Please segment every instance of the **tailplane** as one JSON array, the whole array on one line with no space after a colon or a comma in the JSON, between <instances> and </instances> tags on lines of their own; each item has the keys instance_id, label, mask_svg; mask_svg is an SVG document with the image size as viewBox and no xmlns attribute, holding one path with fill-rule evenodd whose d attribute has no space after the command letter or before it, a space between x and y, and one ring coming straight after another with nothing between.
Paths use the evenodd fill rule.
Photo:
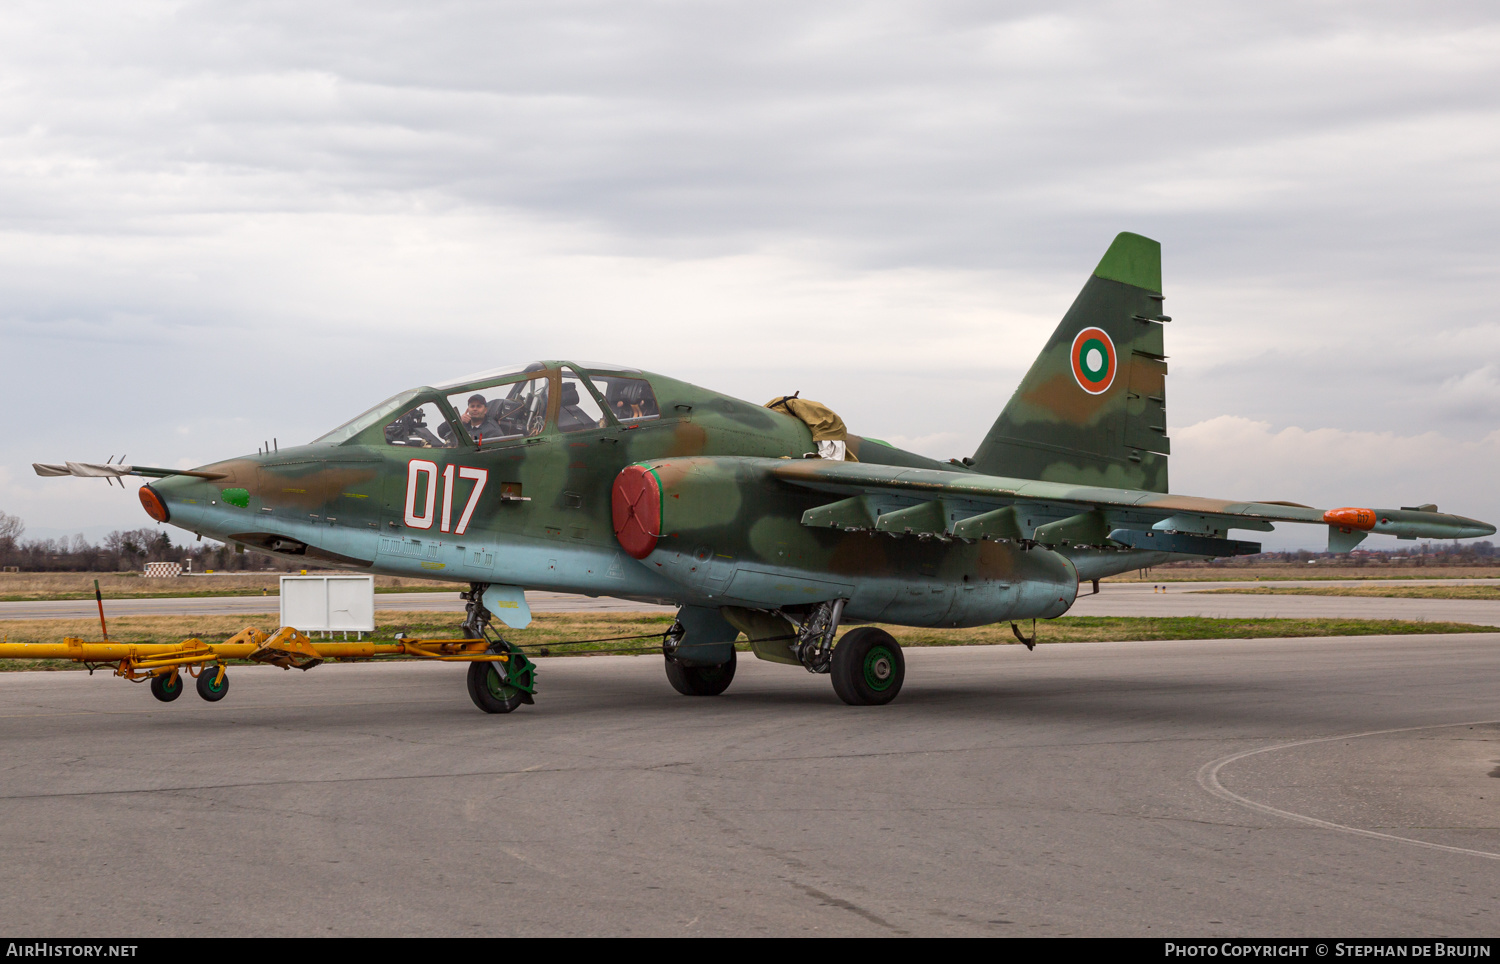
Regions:
<instances>
[{"instance_id":1,"label":"tailplane","mask_svg":"<svg viewBox=\"0 0 1500 964\"><path fill-rule=\"evenodd\" d=\"M971 463L978 471L1000 476L1166 492L1169 440L1166 434L1164 324L1159 242L1131 233L1118 235L978 449Z\"/></svg>"}]
</instances>

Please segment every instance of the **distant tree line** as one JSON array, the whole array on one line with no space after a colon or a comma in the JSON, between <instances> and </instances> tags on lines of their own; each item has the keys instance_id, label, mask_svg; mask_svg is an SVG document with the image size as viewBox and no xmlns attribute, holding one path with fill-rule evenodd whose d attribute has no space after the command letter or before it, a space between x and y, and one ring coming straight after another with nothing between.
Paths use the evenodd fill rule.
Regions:
<instances>
[{"instance_id":1,"label":"distant tree line","mask_svg":"<svg viewBox=\"0 0 1500 964\"><path fill-rule=\"evenodd\" d=\"M290 570L298 567L268 555L252 551L237 552L232 547L210 542L196 543L187 547L173 546L166 531L144 528L111 532L98 544L90 543L81 533L71 538L24 540L25 523L18 517L0 511L0 565L30 572L65 571L96 571L100 572L139 571L149 562L191 562L192 571Z\"/></svg>"},{"instance_id":2,"label":"distant tree line","mask_svg":"<svg viewBox=\"0 0 1500 964\"><path fill-rule=\"evenodd\" d=\"M1341 566L1359 567L1364 566L1472 566L1500 564L1500 552L1491 541L1473 542L1430 542L1390 549L1369 549L1359 548L1348 554L1340 554L1307 550L1268 552L1248 556L1232 557L1213 560L1211 565L1236 567L1321 561L1334 562ZM1202 562L1169 563L1175 566L1202 566Z\"/></svg>"}]
</instances>

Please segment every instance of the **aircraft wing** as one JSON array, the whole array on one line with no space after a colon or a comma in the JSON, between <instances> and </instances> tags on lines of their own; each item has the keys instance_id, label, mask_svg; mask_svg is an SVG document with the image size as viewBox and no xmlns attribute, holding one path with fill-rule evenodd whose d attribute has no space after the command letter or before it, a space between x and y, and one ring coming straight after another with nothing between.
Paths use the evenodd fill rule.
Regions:
<instances>
[{"instance_id":1,"label":"aircraft wing","mask_svg":"<svg viewBox=\"0 0 1500 964\"><path fill-rule=\"evenodd\" d=\"M1260 552L1259 544L1225 539L1229 529L1272 530L1274 522L1327 525L1331 551L1349 551L1371 532L1404 538L1468 538L1494 534L1496 527L1476 520L1435 511L1435 506L1382 509L1347 507L1324 510L1291 503L1232 501L1119 488L1007 478L972 473L807 459L779 460L771 472L786 483L842 497L804 513L802 524L965 538L1023 538L1046 545L1117 546L1206 555L1236 555Z\"/></svg>"}]
</instances>

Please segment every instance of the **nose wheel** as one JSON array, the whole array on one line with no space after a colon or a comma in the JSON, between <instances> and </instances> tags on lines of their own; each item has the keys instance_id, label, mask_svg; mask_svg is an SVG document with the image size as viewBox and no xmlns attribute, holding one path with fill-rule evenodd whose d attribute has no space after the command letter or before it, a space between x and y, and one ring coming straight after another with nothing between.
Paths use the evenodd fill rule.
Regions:
<instances>
[{"instance_id":1,"label":"nose wheel","mask_svg":"<svg viewBox=\"0 0 1500 964\"><path fill-rule=\"evenodd\" d=\"M488 652L492 654L506 653L509 658L505 661L476 661L471 663L467 675L467 689L473 703L484 712L492 714L510 713L521 705L534 703L536 667L525 655L498 636L489 632L491 614L482 603L486 584L471 583L469 592L459 594L467 601L466 618L461 627L467 639L491 639Z\"/></svg>"},{"instance_id":2,"label":"nose wheel","mask_svg":"<svg viewBox=\"0 0 1500 964\"><path fill-rule=\"evenodd\" d=\"M534 701L530 693L512 683L509 674L500 668L506 665L495 662L472 662L468 671L467 684L471 699L477 707L487 713L509 713L524 703L530 703Z\"/></svg>"},{"instance_id":3,"label":"nose wheel","mask_svg":"<svg viewBox=\"0 0 1500 964\"><path fill-rule=\"evenodd\" d=\"M900 646L889 633L874 627L858 627L845 634L833 649L830 673L835 692L844 703L856 706L885 704L894 699L904 683L904 660Z\"/></svg>"}]
</instances>

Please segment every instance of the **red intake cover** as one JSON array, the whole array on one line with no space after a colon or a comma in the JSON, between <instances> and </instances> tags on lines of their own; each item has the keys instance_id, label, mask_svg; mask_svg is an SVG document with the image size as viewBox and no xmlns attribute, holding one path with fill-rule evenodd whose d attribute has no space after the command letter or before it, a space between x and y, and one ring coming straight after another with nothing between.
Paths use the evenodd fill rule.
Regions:
<instances>
[{"instance_id":1,"label":"red intake cover","mask_svg":"<svg viewBox=\"0 0 1500 964\"><path fill-rule=\"evenodd\" d=\"M661 519L661 494L658 480L652 470L639 466L627 466L617 477L613 485L611 501L614 531L618 541L628 554L639 560L650 554L656 547Z\"/></svg>"},{"instance_id":2,"label":"red intake cover","mask_svg":"<svg viewBox=\"0 0 1500 964\"><path fill-rule=\"evenodd\" d=\"M159 523L166 523L169 519L168 510L158 494L148 485L143 485L139 490L139 497L142 505L149 516Z\"/></svg>"}]
</instances>

